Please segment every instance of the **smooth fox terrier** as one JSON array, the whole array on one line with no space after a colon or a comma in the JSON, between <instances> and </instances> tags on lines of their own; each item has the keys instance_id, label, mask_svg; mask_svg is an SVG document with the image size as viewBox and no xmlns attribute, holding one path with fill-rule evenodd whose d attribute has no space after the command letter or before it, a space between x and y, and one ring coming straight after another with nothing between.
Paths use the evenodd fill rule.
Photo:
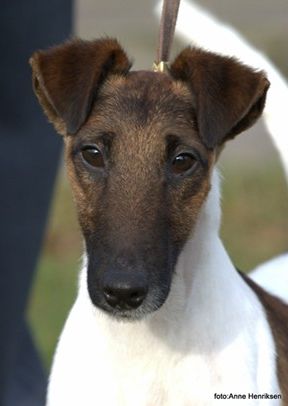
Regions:
<instances>
[{"instance_id":1,"label":"smooth fox terrier","mask_svg":"<svg viewBox=\"0 0 288 406\"><path fill-rule=\"evenodd\" d=\"M251 280L236 271L219 237L220 213L219 177L215 164L226 142L252 125L262 113L269 83L264 73L250 68L236 60L196 48L185 48L171 64L169 72L130 71L131 63L116 40L107 38L93 41L73 40L45 51L36 52L31 59L35 92L47 116L64 139L66 163L85 243L85 251L78 295L60 338L53 364L48 393L47 406L195 406L230 403L233 399L245 399L245 405L288 405L288 306L262 289Z\"/></svg>"}]
</instances>

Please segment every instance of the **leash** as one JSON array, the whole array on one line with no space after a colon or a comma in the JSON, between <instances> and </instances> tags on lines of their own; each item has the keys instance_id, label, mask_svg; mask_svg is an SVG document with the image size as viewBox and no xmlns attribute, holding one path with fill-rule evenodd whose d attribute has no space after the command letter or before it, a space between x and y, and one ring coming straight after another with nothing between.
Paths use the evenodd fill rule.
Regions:
<instances>
[{"instance_id":1,"label":"leash","mask_svg":"<svg viewBox=\"0 0 288 406\"><path fill-rule=\"evenodd\" d=\"M159 36L157 53L156 56L156 60L153 65L153 70L156 72L164 72L168 71L170 52L172 45L175 29L177 18L180 0L163 0L162 14L161 17Z\"/></svg>"}]
</instances>

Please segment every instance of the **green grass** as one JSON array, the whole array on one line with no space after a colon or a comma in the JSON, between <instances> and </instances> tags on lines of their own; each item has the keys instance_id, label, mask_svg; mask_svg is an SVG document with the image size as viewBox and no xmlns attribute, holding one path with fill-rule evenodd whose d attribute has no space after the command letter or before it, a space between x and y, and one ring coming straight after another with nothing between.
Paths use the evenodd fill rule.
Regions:
<instances>
[{"instance_id":1,"label":"green grass","mask_svg":"<svg viewBox=\"0 0 288 406\"><path fill-rule=\"evenodd\" d=\"M241 269L245 271L250 270L258 264L276 255L288 250L288 203L287 186L283 177L282 170L278 164L272 163L260 166L258 162L256 166L250 167L236 168L230 167L223 170L224 175L223 184L222 204L223 216L222 237L229 252L236 265Z\"/></svg>"},{"instance_id":2,"label":"green grass","mask_svg":"<svg viewBox=\"0 0 288 406\"><path fill-rule=\"evenodd\" d=\"M44 254L39 264L39 269L30 302L29 317L34 331L35 339L39 346L43 357L45 366L49 368L53 352L64 321L75 296L76 290L76 280L77 258L60 261L45 253Z\"/></svg>"},{"instance_id":3,"label":"green grass","mask_svg":"<svg viewBox=\"0 0 288 406\"><path fill-rule=\"evenodd\" d=\"M273 163L266 163L260 167L258 162L255 167L247 166L240 167L224 166L223 195L223 222L222 233L223 239L232 258L237 266L244 270L250 269L258 263L286 250L288 246L287 242L288 226L288 198L285 184L280 167ZM81 239L76 220L70 190L65 179L62 174L59 178L42 255L29 306L29 319L46 366L49 368L56 341L75 296L77 281L77 272L80 264L79 260L81 253Z\"/></svg>"}]
</instances>

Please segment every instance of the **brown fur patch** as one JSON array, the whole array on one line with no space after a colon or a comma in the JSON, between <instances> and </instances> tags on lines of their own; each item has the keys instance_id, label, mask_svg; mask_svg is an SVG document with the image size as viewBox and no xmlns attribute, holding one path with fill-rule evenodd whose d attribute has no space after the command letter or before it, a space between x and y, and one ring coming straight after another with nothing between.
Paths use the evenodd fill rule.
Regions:
<instances>
[{"instance_id":1,"label":"brown fur patch","mask_svg":"<svg viewBox=\"0 0 288 406\"><path fill-rule=\"evenodd\" d=\"M244 274L242 276L248 284L254 291L263 305L274 337L277 353L278 376L283 398L282 401L283 406L288 406L288 305L286 304L276 297L268 293L257 284Z\"/></svg>"},{"instance_id":2,"label":"brown fur patch","mask_svg":"<svg viewBox=\"0 0 288 406\"><path fill-rule=\"evenodd\" d=\"M38 51L31 57L30 61L33 71L33 83L35 92L49 119L55 126L56 130L63 135L67 132L73 134L77 132L81 126L86 120L90 112L98 90L100 86L109 73L113 73L126 74L130 68L131 64L123 50L116 39L103 39L91 41L83 41L79 39L75 39L45 51Z\"/></svg>"}]
</instances>

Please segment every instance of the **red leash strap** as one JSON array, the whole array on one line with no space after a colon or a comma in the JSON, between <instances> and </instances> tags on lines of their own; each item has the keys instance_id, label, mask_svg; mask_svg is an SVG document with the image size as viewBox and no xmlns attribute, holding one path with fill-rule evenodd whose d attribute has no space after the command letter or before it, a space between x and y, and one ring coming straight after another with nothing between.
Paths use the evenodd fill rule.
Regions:
<instances>
[{"instance_id":1,"label":"red leash strap","mask_svg":"<svg viewBox=\"0 0 288 406\"><path fill-rule=\"evenodd\" d=\"M163 0L163 5L160 26L158 47L157 51L156 60L153 66L153 71L164 72L168 67L168 63L174 35L177 18L180 0Z\"/></svg>"}]
</instances>

